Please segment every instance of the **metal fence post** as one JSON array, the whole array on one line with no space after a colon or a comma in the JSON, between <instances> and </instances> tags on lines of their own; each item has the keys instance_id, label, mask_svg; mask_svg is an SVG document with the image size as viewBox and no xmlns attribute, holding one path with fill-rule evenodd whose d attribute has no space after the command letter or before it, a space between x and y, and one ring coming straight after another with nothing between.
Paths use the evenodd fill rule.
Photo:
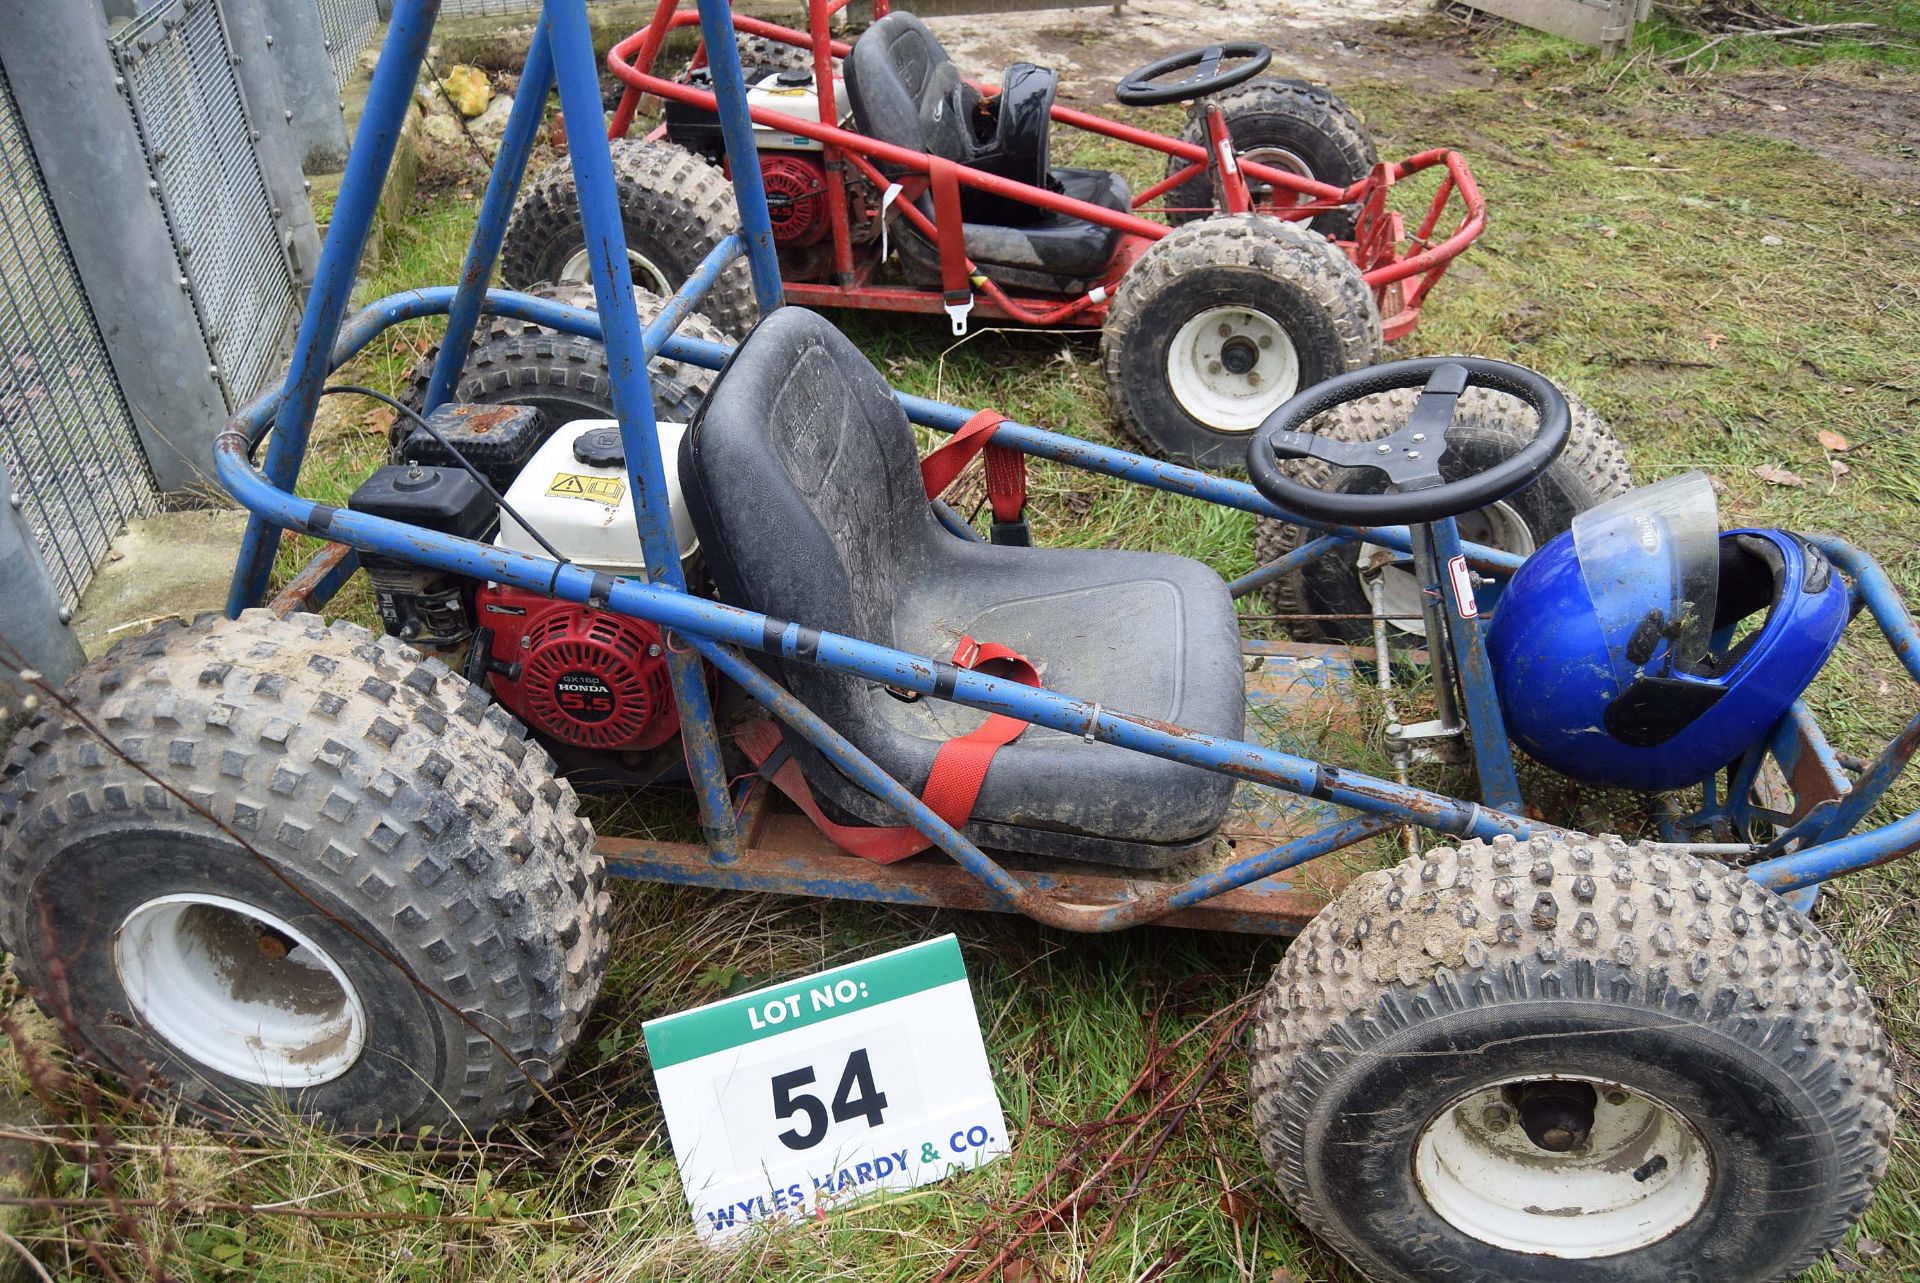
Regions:
<instances>
[{"instance_id":1,"label":"metal fence post","mask_svg":"<svg viewBox=\"0 0 1920 1283\"><path fill-rule=\"evenodd\" d=\"M99 9L89 4L49 3L43 0L0 0L0 59L86 292L93 301L99 329L160 490L175 493L212 485L211 445L226 416L226 402L213 372L191 300L177 277L174 251L137 134L119 94Z\"/></svg>"},{"instance_id":2,"label":"metal fence post","mask_svg":"<svg viewBox=\"0 0 1920 1283\"><path fill-rule=\"evenodd\" d=\"M13 491L4 460L0 457L0 645L0 686L0 703L7 703L14 654L57 686L86 661L71 622L71 613L63 604L18 505L12 501ZM9 721L4 710L0 710L0 733Z\"/></svg>"},{"instance_id":3,"label":"metal fence post","mask_svg":"<svg viewBox=\"0 0 1920 1283\"><path fill-rule=\"evenodd\" d=\"M319 235L307 193L309 185L304 177L299 141L294 134L280 78L272 54L273 43L261 7L263 0L219 0L233 49L236 70L255 133L256 151L273 204L273 218L302 290L311 286L319 255Z\"/></svg>"},{"instance_id":4,"label":"metal fence post","mask_svg":"<svg viewBox=\"0 0 1920 1283\"><path fill-rule=\"evenodd\" d=\"M306 173L333 173L343 169L349 143L339 92L334 80L319 9L313 0L259 0L280 82L284 117L291 127L302 167Z\"/></svg>"}]
</instances>

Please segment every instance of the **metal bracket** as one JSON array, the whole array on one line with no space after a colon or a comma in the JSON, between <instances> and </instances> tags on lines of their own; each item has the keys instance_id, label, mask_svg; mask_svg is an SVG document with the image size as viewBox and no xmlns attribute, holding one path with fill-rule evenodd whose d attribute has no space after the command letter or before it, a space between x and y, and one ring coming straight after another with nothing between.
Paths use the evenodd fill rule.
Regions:
<instances>
[{"instance_id":1,"label":"metal bracket","mask_svg":"<svg viewBox=\"0 0 1920 1283\"><path fill-rule=\"evenodd\" d=\"M1461 764L1470 759L1464 736L1464 725L1457 722L1450 724L1437 718L1411 724L1390 723L1385 729L1387 745L1392 752L1405 751L1412 764Z\"/></svg>"},{"instance_id":2,"label":"metal bracket","mask_svg":"<svg viewBox=\"0 0 1920 1283\"><path fill-rule=\"evenodd\" d=\"M959 302L954 295L945 296L944 309L951 322L951 333L957 337L964 337L968 331L968 317L974 306L974 297L969 290Z\"/></svg>"}]
</instances>

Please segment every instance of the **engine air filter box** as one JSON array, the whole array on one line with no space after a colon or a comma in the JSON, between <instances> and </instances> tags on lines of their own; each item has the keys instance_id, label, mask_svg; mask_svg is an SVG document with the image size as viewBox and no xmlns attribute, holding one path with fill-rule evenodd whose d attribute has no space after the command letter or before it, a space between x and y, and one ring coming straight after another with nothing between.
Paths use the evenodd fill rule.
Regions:
<instances>
[{"instance_id":1,"label":"engine air filter box","mask_svg":"<svg viewBox=\"0 0 1920 1283\"><path fill-rule=\"evenodd\" d=\"M348 500L348 509L465 539L482 540L494 526L497 513L493 498L464 469L398 463L376 470ZM392 557L363 552L360 560L375 590L376 603L387 632L426 649L445 649L459 646L472 634L471 582L436 569Z\"/></svg>"},{"instance_id":2,"label":"engine air filter box","mask_svg":"<svg viewBox=\"0 0 1920 1283\"><path fill-rule=\"evenodd\" d=\"M380 467L353 493L347 505L350 510L390 519L463 538L479 539L489 531L497 515L494 501L474 479L461 468L402 464Z\"/></svg>"},{"instance_id":3,"label":"engine air filter box","mask_svg":"<svg viewBox=\"0 0 1920 1283\"><path fill-rule=\"evenodd\" d=\"M428 421L454 450L486 477L496 490L504 493L546 437L548 424L542 412L533 406L446 403L428 415ZM406 440L401 454L404 462L440 467L459 468L457 458L417 424Z\"/></svg>"}]
</instances>

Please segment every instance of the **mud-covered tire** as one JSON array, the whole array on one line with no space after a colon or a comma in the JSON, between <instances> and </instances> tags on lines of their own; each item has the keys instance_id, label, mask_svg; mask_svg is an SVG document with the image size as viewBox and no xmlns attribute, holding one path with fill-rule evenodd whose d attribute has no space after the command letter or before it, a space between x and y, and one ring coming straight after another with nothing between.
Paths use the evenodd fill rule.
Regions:
<instances>
[{"instance_id":1,"label":"mud-covered tire","mask_svg":"<svg viewBox=\"0 0 1920 1283\"><path fill-rule=\"evenodd\" d=\"M1209 467L1243 467L1248 441L1263 418L1295 391L1378 360L1381 343L1380 317L1372 294L1352 262L1326 238L1296 224L1254 214L1217 216L1180 227L1148 248L1120 281L1102 331L1101 358L1116 427L1156 454ZM1208 369L1208 343L1240 345L1254 363L1244 375Z\"/></svg>"},{"instance_id":2,"label":"mud-covered tire","mask_svg":"<svg viewBox=\"0 0 1920 1283\"><path fill-rule=\"evenodd\" d=\"M66 695L121 753L60 710L42 712L19 736L0 770L0 936L34 995L127 1081L161 1085L195 1110L230 1121L284 1109L343 1130L483 1127L527 1108L536 1082L549 1082L578 1036L604 975L609 943L604 868L573 792L513 717L440 662L353 624L251 610L234 622L211 614L124 642L73 678ZM286 1043L225 1032L246 1027L246 1000L321 1022L290 1025ZM343 1013L357 1002L361 1015L357 1041ZM339 1062L338 1073L314 1083L305 1076ZM266 953L277 921L283 957ZM336 968L327 991L317 962ZM257 927L258 958L243 939Z\"/></svg>"},{"instance_id":3,"label":"mud-covered tire","mask_svg":"<svg viewBox=\"0 0 1920 1283\"><path fill-rule=\"evenodd\" d=\"M657 295L670 294L685 282L718 244L738 228L737 212L731 185L719 168L675 145L628 138L611 143L615 181L636 285ZM583 259L585 236L570 160L562 159L546 169L530 184L510 218L500 257L500 276L512 288L522 288L541 281L588 280ZM742 338L759 314L747 265L743 258L725 268L701 304L701 311L725 332Z\"/></svg>"},{"instance_id":4,"label":"mud-covered tire","mask_svg":"<svg viewBox=\"0 0 1920 1283\"><path fill-rule=\"evenodd\" d=\"M1571 435L1564 452L1536 481L1489 512L1462 517L1462 533L1467 539L1525 554L1565 530L1580 512L1626 492L1633 484L1625 448L1599 414L1570 395ZM1302 615L1370 615L1373 604L1358 567L1358 551L1349 547L1275 581L1265 590L1268 607L1292 633L1301 639L1364 644L1372 639L1372 626L1364 619L1309 619ZM1490 389L1469 388L1458 401L1443 469L1450 479L1480 471L1506 460L1533 439L1538 414L1512 395ZM1364 441L1387 435L1404 425L1420 390L1402 389L1333 408L1306 425L1307 431L1345 441ZM1318 489L1377 490L1383 485L1377 474L1334 468L1318 460L1296 460L1282 465L1295 480ZM1303 526L1263 517L1255 521L1256 559L1262 566L1298 548L1315 534ZM1389 593L1388 613L1417 613L1403 592ZM1391 637L1418 639L1417 626L1402 621L1389 628Z\"/></svg>"},{"instance_id":5,"label":"mud-covered tire","mask_svg":"<svg viewBox=\"0 0 1920 1283\"><path fill-rule=\"evenodd\" d=\"M757 68L768 73L790 70L813 71L814 65L812 51L759 35L736 32L736 44L743 70L750 75Z\"/></svg>"},{"instance_id":6,"label":"mud-covered tire","mask_svg":"<svg viewBox=\"0 0 1920 1283\"><path fill-rule=\"evenodd\" d=\"M1303 80L1261 78L1218 95L1237 156L1260 161L1329 184L1346 187L1368 176L1378 159L1370 134L1357 115L1330 90ZM1169 221L1177 225L1200 219L1219 207L1210 175L1203 174L1171 190L1163 199ZM1344 207L1315 216L1309 226L1328 237L1351 238L1357 216L1356 207ZM1202 105L1193 105L1181 136L1183 142L1204 147L1209 143ZM1256 211L1270 203L1272 195L1263 189L1252 193ZM1169 157L1166 171L1169 177L1188 166L1183 158Z\"/></svg>"},{"instance_id":7,"label":"mud-covered tire","mask_svg":"<svg viewBox=\"0 0 1920 1283\"><path fill-rule=\"evenodd\" d=\"M1264 1155L1290 1208L1377 1283L1665 1283L1680 1280L1768 1283L1798 1275L1838 1241L1864 1210L1889 1160L1896 1092L1888 1040L1859 979L1817 926L1732 868L1611 840L1536 839L1444 848L1358 879L1291 944L1263 994L1250 1053L1254 1120ZM1606 1110L1646 1110L1648 1100L1669 1111L1643 1151L1620 1150L1629 1175L1608 1185L1647 1219L1615 1226L1627 1248L1589 1256L1603 1224L1560 1202L1551 1175L1599 1160L1615 1142ZM1492 1084L1552 1075L1601 1085L1586 1139L1557 1156L1532 1140L1537 1117L1456 1115L1481 1108L1474 1094ZM1443 1170L1423 1162L1475 1126L1487 1146L1501 1133L1535 1163L1486 1173L1487 1191L1514 1208L1513 1218L1488 1220L1521 1244L1540 1234L1553 1254L1494 1244L1454 1223L1477 1224ZM1681 1221L1658 1238L1659 1216ZM1691 1160L1707 1163L1705 1188Z\"/></svg>"},{"instance_id":8,"label":"mud-covered tire","mask_svg":"<svg viewBox=\"0 0 1920 1283\"><path fill-rule=\"evenodd\" d=\"M599 341L565 334L511 318L486 314L476 326L465 367L452 396L453 401L483 404L532 404L543 411L550 431L578 418L614 418L611 375L606 350ZM716 372L662 356L647 363L656 417L667 422L690 423L711 388ZM540 282L524 292L591 310L595 305L593 286L579 282ZM404 401L415 410L421 409L440 347L436 342L408 372ZM733 341L698 312L687 314L675 332L682 336L727 345ZM643 325L659 314L666 301L651 293L635 288L636 309ZM395 446L411 425L396 421L393 429Z\"/></svg>"}]
</instances>

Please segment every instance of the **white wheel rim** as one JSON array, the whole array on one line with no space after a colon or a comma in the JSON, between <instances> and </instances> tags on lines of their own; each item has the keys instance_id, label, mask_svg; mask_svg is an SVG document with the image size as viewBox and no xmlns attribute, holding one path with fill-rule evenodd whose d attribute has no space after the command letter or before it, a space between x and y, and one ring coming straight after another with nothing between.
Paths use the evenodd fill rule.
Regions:
<instances>
[{"instance_id":1,"label":"white wheel rim","mask_svg":"<svg viewBox=\"0 0 1920 1283\"><path fill-rule=\"evenodd\" d=\"M116 967L128 1000L150 1029L184 1056L233 1079L283 1089L311 1087L339 1078L360 1058L368 1023L359 996L338 965L306 934L278 916L240 901L214 895L182 894L156 898L137 907L122 923L113 942Z\"/></svg>"},{"instance_id":2,"label":"white wheel rim","mask_svg":"<svg viewBox=\"0 0 1920 1283\"><path fill-rule=\"evenodd\" d=\"M1433 1116L1415 1143L1414 1172L1419 1189L1432 1209L1453 1227L1482 1242L1511 1251L1546 1257L1590 1259L1636 1250L1666 1238L1692 1221L1706 1202L1714 1181L1711 1156L1697 1129L1676 1110L1647 1094L1579 1076L1551 1076L1552 1081L1591 1084L1596 1094L1591 1132L1576 1147L1560 1154L1533 1143L1518 1116L1509 1086L1549 1079L1511 1079L1470 1092Z\"/></svg>"},{"instance_id":3,"label":"white wheel rim","mask_svg":"<svg viewBox=\"0 0 1920 1283\"><path fill-rule=\"evenodd\" d=\"M676 287L668 282L663 272L648 258L629 248L628 253L631 274L636 285L658 295L669 296L674 293ZM588 250L584 247L569 258L561 269L560 278L562 282L592 284L591 261Z\"/></svg>"},{"instance_id":4,"label":"white wheel rim","mask_svg":"<svg viewBox=\"0 0 1920 1283\"><path fill-rule=\"evenodd\" d=\"M1235 305L1210 308L1190 318L1174 335L1167 354L1167 379L1177 402L1190 417L1218 432L1250 433L1299 388L1299 360L1293 341L1278 320L1262 312Z\"/></svg>"},{"instance_id":5,"label":"white wheel rim","mask_svg":"<svg viewBox=\"0 0 1920 1283\"><path fill-rule=\"evenodd\" d=\"M1251 162L1311 179L1315 177L1306 161L1292 150L1279 146L1263 146L1239 152L1241 162ZM1249 181L1249 196L1256 208L1265 203L1275 203L1273 189L1267 184ZM1312 199L1296 191L1292 195L1291 206L1307 203Z\"/></svg>"},{"instance_id":6,"label":"white wheel rim","mask_svg":"<svg viewBox=\"0 0 1920 1283\"><path fill-rule=\"evenodd\" d=\"M1378 545L1363 542L1359 547L1356 560L1363 583L1378 577L1382 585L1381 606L1389 628L1420 639L1426 637L1426 625L1421 612L1422 592L1407 555ZM1524 517L1509 503L1503 500L1456 518L1462 539L1525 557L1537 550L1537 543Z\"/></svg>"}]
</instances>

